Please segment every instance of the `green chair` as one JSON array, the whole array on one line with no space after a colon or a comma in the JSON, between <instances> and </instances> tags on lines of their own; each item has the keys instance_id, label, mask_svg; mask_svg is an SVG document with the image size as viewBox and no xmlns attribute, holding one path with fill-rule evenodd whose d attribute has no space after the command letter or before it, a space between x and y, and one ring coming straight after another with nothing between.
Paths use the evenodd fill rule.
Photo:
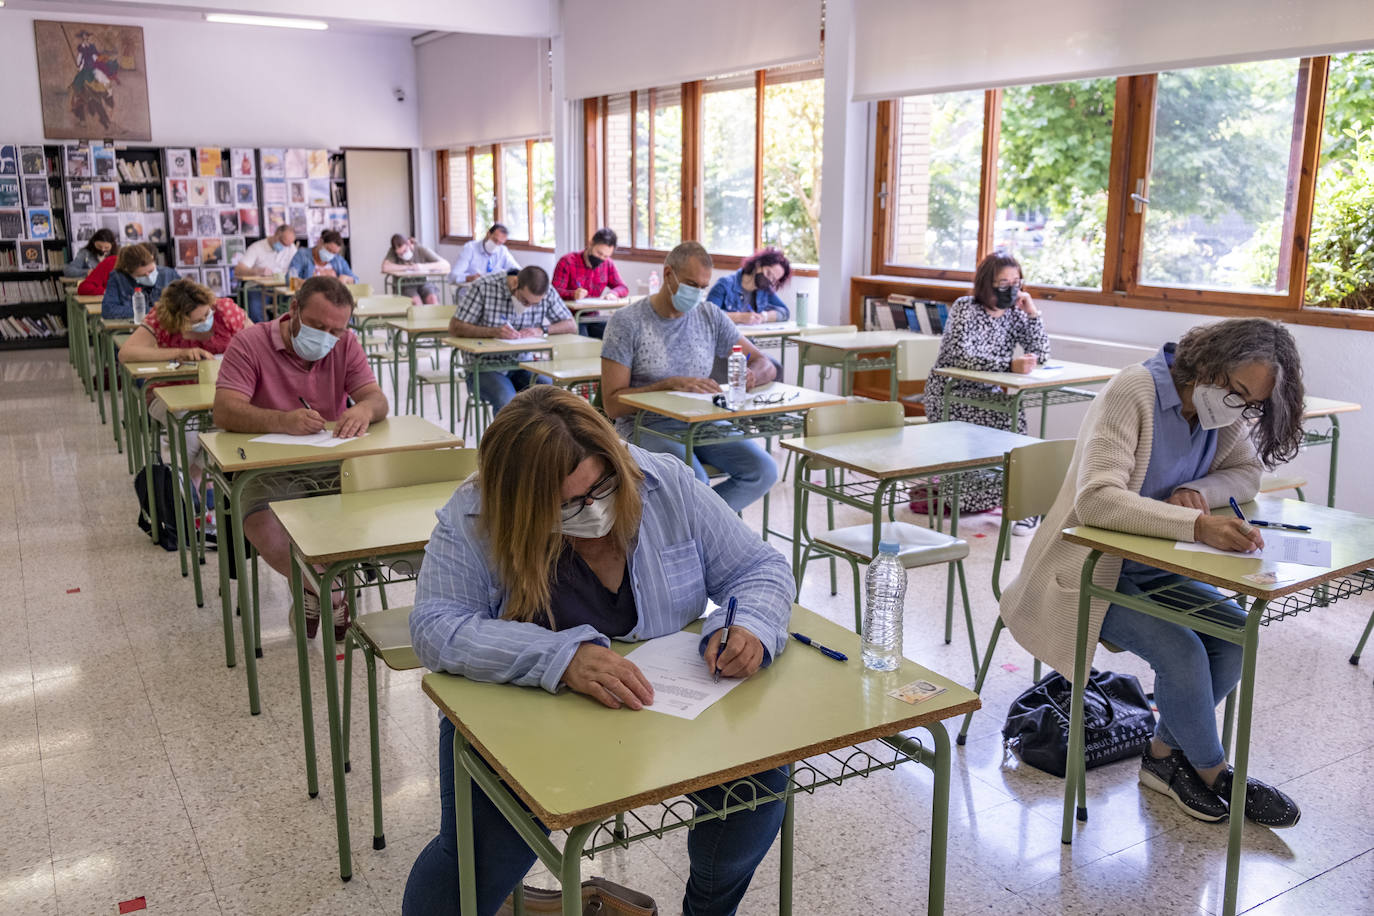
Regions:
<instances>
[{"instance_id":1,"label":"green chair","mask_svg":"<svg viewBox=\"0 0 1374 916\"><path fill-rule=\"evenodd\" d=\"M1001 521L992 575L992 592L1000 603L1002 592L1000 581L1003 561L1008 557L1013 523L1019 520L1045 515L1055 502L1068 471L1077 440L1067 439L1038 442L1012 450L1006 454L1004 461L1004 495ZM981 692L999 636L1005 625L999 613L974 684L974 692ZM971 712L966 715L957 739L958 745L964 745L972 716ZM1038 682L1041 676L1041 662L1036 658L1033 669L1033 680Z\"/></svg>"},{"instance_id":2,"label":"green chair","mask_svg":"<svg viewBox=\"0 0 1374 916\"><path fill-rule=\"evenodd\" d=\"M411 607L385 608L385 588L380 591L384 607L382 611L354 617L344 641L343 753L348 770L351 705L351 671L352 651L355 646L362 650L367 672L374 825L373 849L385 848L380 779L380 753L375 659L379 657L391 670L402 671L421 667L410 643L409 618ZM395 453L351 458L341 462L341 492L345 494L376 489L452 481L456 485L476 470L477 449L458 448ZM418 572L423 553L393 561L393 565L407 565Z\"/></svg>"},{"instance_id":3,"label":"green chair","mask_svg":"<svg viewBox=\"0 0 1374 916\"><path fill-rule=\"evenodd\" d=\"M906 569L942 564L948 564L946 630L952 620L954 580L957 574L974 670L980 665L962 561L968 556L968 544L963 539L909 523L890 521L884 524L885 538L899 543L898 559ZM831 594L837 593L832 561L843 560L851 566L854 594L855 631L862 633L862 603L859 567L873 560L872 523L867 523L834 529L833 502L827 500L829 530L814 536L810 533L808 517L809 490L803 490L797 535L804 540L801 567L795 573L799 590L807 566L813 557L827 557L832 560ZM899 428L905 423L900 403L887 402L856 402L844 405L815 408L808 412L805 425L805 436L821 436L876 429ZM828 486L833 486L834 465L813 461L806 471L825 470Z\"/></svg>"},{"instance_id":4,"label":"green chair","mask_svg":"<svg viewBox=\"0 0 1374 916\"><path fill-rule=\"evenodd\" d=\"M429 350L431 361L431 370L417 370L415 382L416 402L411 408L419 415L423 415L424 390L426 386L434 386L437 391L448 385L450 380L447 368L440 369L438 355L443 346L439 340L434 338L428 338L417 343L417 349ZM446 321L452 319L456 311L456 306L448 305L411 305L407 312L407 320L416 321ZM439 419L443 417L442 406L445 399L441 396L437 396ZM450 359L455 356L450 352Z\"/></svg>"},{"instance_id":5,"label":"green chair","mask_svg":"<svg viewBox=\"0 0 1374 916\"><path fill-rule=\"evenodd\" d=\"M380 383L384 376L381 365L394 363L398 358L395 350L390 344L389 335L384 334L381 338L373 337L371 328L364 328L364 333L359 335L359 339L362 344L369 363ZM357 296L356 303L358 308L372 307L377 308L388 305L406 309L410 308L411 300L404 296L383 295L373 296ZM399 399L398 393L393 391L393 397Z\"/></svg>"},{"instance_id":6,"label":"green chair","mask_svg":"<svg viewBox=\"0 0 1374 916\"><path fill-rule=\"evenodd\" d=\"M1267 494L1285 491L1290 489L1295 491L1300 501L1305 501L1305 495L1303 489L1307 484L1307 480L1303 477L1296 475L1281 476L1277 475L1265 475L1260 482L1259 493Z\"/></svg>"}]
</instances>

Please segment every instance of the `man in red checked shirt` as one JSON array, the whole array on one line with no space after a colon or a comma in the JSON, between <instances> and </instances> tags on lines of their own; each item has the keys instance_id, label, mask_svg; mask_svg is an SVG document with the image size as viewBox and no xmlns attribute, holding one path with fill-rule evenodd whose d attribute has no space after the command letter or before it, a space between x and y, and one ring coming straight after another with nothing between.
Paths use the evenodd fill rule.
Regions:
<instances>
[{"instance_id":1,"label":"man in red checked shirt","mask_svg":"<svg viewBox=\"0 0 1374 916\"><path fill-rule=\"evenodd\" d=\"M617 242L616 232L608 228L600 228L593 234L584 251L570 252L559 259L552 274L552 286L564 301L574 301L586 298L622 298L628 296L628 289L621 279L612 259ZM599 338L604 330L604 321L585 326L590 336Z\"/></svg>"}]
</instances>

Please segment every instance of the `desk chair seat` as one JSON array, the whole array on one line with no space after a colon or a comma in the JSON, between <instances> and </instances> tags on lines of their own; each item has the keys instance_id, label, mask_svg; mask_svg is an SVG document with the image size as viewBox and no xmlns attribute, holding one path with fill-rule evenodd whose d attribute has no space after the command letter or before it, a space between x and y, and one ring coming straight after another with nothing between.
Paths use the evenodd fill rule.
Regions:
<instances>
[{"instance_id":1,"label":"desk chair seat","mask_svg":"<svg viewBox=\"0 0 1374 916\"><path fill-rule=\"evenodd\" d=\"M1307 481L1304 477L1297 475L1264 475L1260 483L1259 492L1266 494L1285 491L1291 489L1295 491L1299 500L1305 501L1305 495L1302 488L1307 485Z\"/></svg>"},{"instance_id":2,"label":"desk chair seat","mask_svg":"<svg viewBox=\"0 0 1374 916\"><path fill-rule=\"evenodd\" d=\"M442 391L450 382L450 377L447 369L421 369L416 372L417 408L418 414L423 415L424 391L426 386L432 386L436 388L436 398L438 405L438 416L442 421L443 417L442 406L444 402Z\"/></svg>"}]
</instances>

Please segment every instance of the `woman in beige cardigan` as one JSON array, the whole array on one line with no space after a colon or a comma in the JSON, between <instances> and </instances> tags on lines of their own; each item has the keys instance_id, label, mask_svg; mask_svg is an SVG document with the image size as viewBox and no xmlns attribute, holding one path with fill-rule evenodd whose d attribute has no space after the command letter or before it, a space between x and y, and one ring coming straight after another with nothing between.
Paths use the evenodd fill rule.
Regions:
<instances>
[{"instance_id":1,"label":"woman in beige cardigan","mask_svg":"<svg viewBox=\"0 0 1374 916\"><path fill-rule=\"evenodd\" d=\"M1018 642L1061 673L1074 671L1080 571L1089 550L1063 541L1058 534L1066 526L1085 525L1182 541L1197 541L1225 550L1247 551L1264 545L1260 532L1234 516L1210 514L1210 509L1248 500L1257 493L1262 466L1273 467L1293 458L1302 439L1303 386L1296 344L1283 325L1263 319L1236 319L1196 328L1143 363L1123 370L1093 403L1084 422L1065 483L1029 547L1019 575L1002 596L1000 614ZM1231 775L1217 732L1215 707L1239 683L1241 647L1122 606L1093 601L1087 630L1090 647L1100 640L1143 657L1155 671L1155 697L1160 715L1154 739L1142 759L1141 784L1172 797L1190 816L1214 822L1228 817ZM1244 612L1207 585L1120 558L1103 557L1095 569L1094 582L1129 594L1167 587L1181 597L1219 602L1209 613L1241 621ZM1284 793L1251 778L1246 798L1246 816L1272 828L1295 825L1300 809Z\"/></svg>"}]
</instances>

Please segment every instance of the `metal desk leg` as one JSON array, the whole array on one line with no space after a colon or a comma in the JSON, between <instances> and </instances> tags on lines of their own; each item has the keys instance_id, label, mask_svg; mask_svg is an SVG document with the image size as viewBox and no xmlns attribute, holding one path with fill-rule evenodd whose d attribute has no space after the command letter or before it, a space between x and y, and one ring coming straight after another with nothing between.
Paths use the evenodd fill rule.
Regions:
<instances>
[{"instance_id":1,"label":"metal desk leg","mask_svg":"<svg viewBox=\"0 0 1374 916\"><path fill-rule=\"evenodd\" d=\"M943 913L946 877L947 845L951 759L952 754L948 733L941 721L924 726L934 740L935 746L933 766L934 782L932 791L931 846L929 872L927 913L936 916Z\"/></svg>"},{"instance_id":2,"label":"metal desk leg","mask_svg":"<svg viewBox=\"0 0 1374 916\"><path fill-rule=\"evenodd\" d=\"M319 591L321 606L321 633L324 653L325 685L331 749L331 763L333 782L340 876L346 882L352 877L351 855L341 725L339 686L337 672L337 647L334 634L332 614L332 596L335 577L353 561L347 561L327 568L322 575Z\"/></svg>"},{"instance_id":3,"label":"metal desk leg","mask_svg":"<svg viewBox=\"0 0 1374 916\"><path fill-rule=\"evenodd\" d=\"M416 338L413 334L407 333L407 355L409 374L407 392L407 412L412 413L417 413L416 404L416 381L417 367ZM422 411L417 412L422 415Z\"/></svg>"},{"instance_id":4,"label":"metal desk leg","mask_svg":"<svg viewBox=\"0 0 1374 916\"><path fill-rule=\"evenodd\" d=\"M109 403L113 437L119 452L123 452L122 432L119 414L119 399L122 388L120 383L118 367L115 357L112 335L102 332L101 337L101 345L109 390Z\"/></svg>"},{"instance_id":5,"label":"metal desk leg","mask_svg":"<svg viewBox=\"0 0 1374 916\"><path fill-rule=\"evenodd\" d=\"M173 433L173 414L169 411L166 417L169 461L172 483L173 511L180 571L183 578L189 575L187 560L187 546L186 531L189 526L187 508L190 503L184 498L185 492L181 461L176 438ZM150 411L149 416L151 422L159 426L152 418ZM189 468L185 476L189 480Z\"/></svg>"},{"instance_id":6,"label":"metal desk leg","mask_svg":"<svg viewBox=\"0 0 1374 916\"><path fill-rule=\"evenodd\" d=\"M784 814L780 834L779 915L788 916L792 913L793 878L794 866L793 858L794 822L794 803L795 795L789 791L785 800Z\"/></svg>"},{"instance_id":7,"label":"metal desk leg","mask_svg":"<svg viewBox=\"0 0 1374 916\"><path fill-rule=\"evenodd\" d=\"M1084 699L1087 674L1087 636L1093 572L1102 553L1093 549L1085 560L1080 579L1080 595L1077 625L1075 665L1071 706L1071 716L1066 765L1061 843L1071 845L1075 812L1074 800L1078 797L1077 818L1086 822L1084 738Z\"/></svg>"},{"instance_id":8,"label":"metal desk leg","mask_svg":"<svg viewBox=\"0 0 1374 916\"><path fill-rule=\"evenodd\" d=\"M250 712L253 716L261 713L255 646L256 646L254 620L256 609L250 595L252 588L250 581L252 574L249 564L244 527L244 503L243 492L247 485L256 475L251 472L243 472L236 475L231 484L230 505L233 532L232 544L238 577L235 595L239 612L249 698ZM226 592L225 601L227 607L228 597L228 583L221 583ZM219 548L222 552L226 545L221 544Z\"/></svg>"},{"instance_id":9,"label":"metal desk leg","mask_svg":"<svg viewBox=\"0 0 1374 916\"><path fill-rule=\"evenodd\" d=\"M1254 689L1259 623L1263 616L1267 601L1257 600L1248 611L1242 648L1243 660L1241 680L1238 686L1239 694L1232 792L1229 801L1232 812L1244 812L1247 784L1250 734L1253 708ZM1223 916L1233 916L1237 911L1238 881L1244 817L1231 816L1230 820L1223 904Z\"/></svg>"},{"instance_id":10,"label":"metal desk leg","mask_svg":"<svg viewBox=\"0 0 1374 916\"><path fill-rule=\"evenodd\" d=\"M485 412L481 396L481 378L482 372L480 359L474 359L470 376L472 388L472 396L474 405L476 437L475 443L480 443L485 431Z\"/></svg>"},{"instance_id":11,"label":"metal desk leg","mask_svg":"<svg viewBox=\"0 0 1374 916\"><path fill-rule=\"evenodd\" d=\"M219 574L219 582L226 661L226 667L232 668L236 666L235 645L232 622L231 598L232 592L229 573L229 550L234 549L231 544L220 544L217 551ZM226 517L227 508L226 495L231 486L223 475L213 475L213 484L216 504L215 511L218 520Z\"/></svg>"},{"instance_id":12,"label":"metal desk leg","mask_svg":"<svg viewBox=\"0 0 1374 916\"><path fill-rule=\"evenodd\" d=\"M306 640L304 606L304 582L298 559L293 556L290 572L290 581L296 648L307 775L307 790L310 798L317 798L319 789L316 759L312 696L310 682L310 674Z\"/></svg>"},{"instance_id":13,"label":"metal desk leg","mask_svg":"<svg viewBox=\"0 0 1374 916\"><path fill-rule=\"evenodd\" d=\"M130 396L132 405L137 414L137 428L139 441L139 452L143 457L145 464L143 469L149 506L150 537L156 544L158 540L159 520L156 504L153 475L154 456L160 460L160 443L152 428L146 400L146 393L130 381ZM177 485L173 477L174 492Z\"/></svg>"},{"instance_id":14,"label":"metal desk leg","mask_svg":"<svg viewBox=\"0 0 1374 916\"><path fill-rule=\"evenodd\" d=\"M450 353L449 378L449 393L450 407L449 426L451 434L456 434L458 405L457 388L457 365L460 357L456 349Z\"/></svg>"},{"instance_id":15,"label":"metal desk leg","mask_svg":"<svg viewBox=\"0 0 1374 916\"><path fill-rule=\"evenodd\" d=\"M187 429L192 415L189 411L179 418L168 412L169 434L169 447L176 456L174 464L178 462L183 471L175 490L181 503L178 526L179 538L184 536L190 553L190 562L197 607L204 607L203 582L200 568L203 561L203 553L201 549L201 532L195 524L195 488L192 478L187 441Z\"/></svg>"},{"instance_id":16,"label":"metal desk leg","mask_svg":"<svg viewBox=\"0 0 1374 916\"><path fill-rule=\"evenodd\" d=\"M474 784L463 759L463 753L466 743L461 731L455 728L453 738L456 832L456 843L458 851L459 891L460 913L464 916L477 916L475 853L473 842L473 809L472 796Z\"/></svg>"},{"instance_id":17,"label":"metal desk leg","mask_svg":"<svg viewBox=\"0 0 1374 916\"><path fill-rule=\"evenodd\" d=\"M685 445L684 460L690 469L693 465L694 453L694 445L697 429L700 424L693 423L689 423L684 434L684 447Z\"/></svg>"},{"instance_id":18,"label":"metal desk leg","mask_svg":"<svg viewBox=\"0 0 1374 916\"><path fill-rule=\"evenodd\" d=\"M1340 423L1337 415L1333 414L1329 418L1331 425L1330 433L1331 437L1327 505L1334 509L1337 478L1338 450L1340 434Z\"/></svg>"}]
</instances>

